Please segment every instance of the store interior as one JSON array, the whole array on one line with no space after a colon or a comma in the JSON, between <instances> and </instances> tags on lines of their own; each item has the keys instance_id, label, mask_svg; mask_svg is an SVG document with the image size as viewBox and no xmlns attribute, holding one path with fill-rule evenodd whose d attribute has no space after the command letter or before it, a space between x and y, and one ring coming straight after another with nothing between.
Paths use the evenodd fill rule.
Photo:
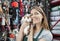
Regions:
<instances>
[{"instance_id":1,"label":"store interior","mask_svg":"<svg viewBox=\"0 0 60 41\"><path fill-rule=\"evenodd\" d=\"M21 25L21 18L26 14L30 14L30 8L32 8L32 6L37 5L41 6L45 13L47 17L48 22L50 30L53 35L53 40L51 41L60 41L60 0L0 0L0 7L2 7L4 14L5 12L6 18L8 22L5 22L5 25L1 25L1 17L0 20L0 28L1 26L0 30L1 34L0 32L0 40L3 41L16 41L16 40L12 38L15 38L16 37L18 32ZM11 37L12 39L10 39Z\"/></svg>"}]
</instances>

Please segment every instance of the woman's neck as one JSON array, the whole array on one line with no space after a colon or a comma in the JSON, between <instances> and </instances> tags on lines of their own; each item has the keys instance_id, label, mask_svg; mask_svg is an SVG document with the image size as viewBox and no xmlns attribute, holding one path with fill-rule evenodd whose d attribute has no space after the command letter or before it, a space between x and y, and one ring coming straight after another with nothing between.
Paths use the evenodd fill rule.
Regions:
<instances>
[{"instance_id":1,"label":"woman's neck","mask_svg":"<svg viewBox=\"0 0 60 41\"><path fill-rule=\"evenodd\" d=\"M36 25L35 32L39 32L42 28L41 24L39 23L37 24Z\"/></svg>"}]
</instances>

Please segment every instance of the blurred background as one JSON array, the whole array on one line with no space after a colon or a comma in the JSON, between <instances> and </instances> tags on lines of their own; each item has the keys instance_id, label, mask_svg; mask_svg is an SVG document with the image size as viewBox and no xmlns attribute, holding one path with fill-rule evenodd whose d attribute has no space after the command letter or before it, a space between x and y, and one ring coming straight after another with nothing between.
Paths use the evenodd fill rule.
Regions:
<instances>
[{"instance_id":1,"label":"blurred background","mask_svg":"<svg viewBox=\"0 0 60 41\"><path fill-rule=\"evenodd\" d=\"M50 31L52 32L53 36L53 41L60 41L60 0L0 0L0 8L1 6L0 11L0 41L16 41L15 38L16 40L15 36L16 37L20 27L21 23L21 21L20 21L22 17L26 14L30 14L30 8L35 5L37 5L41 6L45 13L47 17L49 25ZM1 9L2 9L2 10L1 11Z\"/></svg>"}]
</instances>

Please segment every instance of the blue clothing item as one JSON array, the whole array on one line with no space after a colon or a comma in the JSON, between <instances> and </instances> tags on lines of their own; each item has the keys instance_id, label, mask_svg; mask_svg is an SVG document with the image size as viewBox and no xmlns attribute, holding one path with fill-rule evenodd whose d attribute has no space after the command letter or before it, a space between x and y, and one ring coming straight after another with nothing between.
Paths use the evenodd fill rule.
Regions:
<instances>
[{"instance_id":1,"label":"blue clothing item","mask_svg":"<svg viewBox=\"0 0 60 41\"><path fill-rule=\"evenodd\" d=\"M19 18L18 15L19 17L18 11L20 10L16 9L16 18L13 22L13 24L18 25Z\"/></svg>"}]
</instances>

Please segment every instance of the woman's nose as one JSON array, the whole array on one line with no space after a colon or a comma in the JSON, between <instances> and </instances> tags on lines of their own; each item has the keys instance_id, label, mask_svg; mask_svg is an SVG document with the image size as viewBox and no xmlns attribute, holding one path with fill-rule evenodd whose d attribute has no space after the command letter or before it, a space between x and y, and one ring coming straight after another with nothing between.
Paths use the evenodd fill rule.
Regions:
<instances>
[{"instance_id":1,"label":"woman's nose","mask_svg":"<svg viewBox=\"0 0 60 41\"><path fill-rule=\"evenodd\" d=\"M34 18L35 16L36 15L32 15L31 18Z\"/></svg>"}]
</instances>

